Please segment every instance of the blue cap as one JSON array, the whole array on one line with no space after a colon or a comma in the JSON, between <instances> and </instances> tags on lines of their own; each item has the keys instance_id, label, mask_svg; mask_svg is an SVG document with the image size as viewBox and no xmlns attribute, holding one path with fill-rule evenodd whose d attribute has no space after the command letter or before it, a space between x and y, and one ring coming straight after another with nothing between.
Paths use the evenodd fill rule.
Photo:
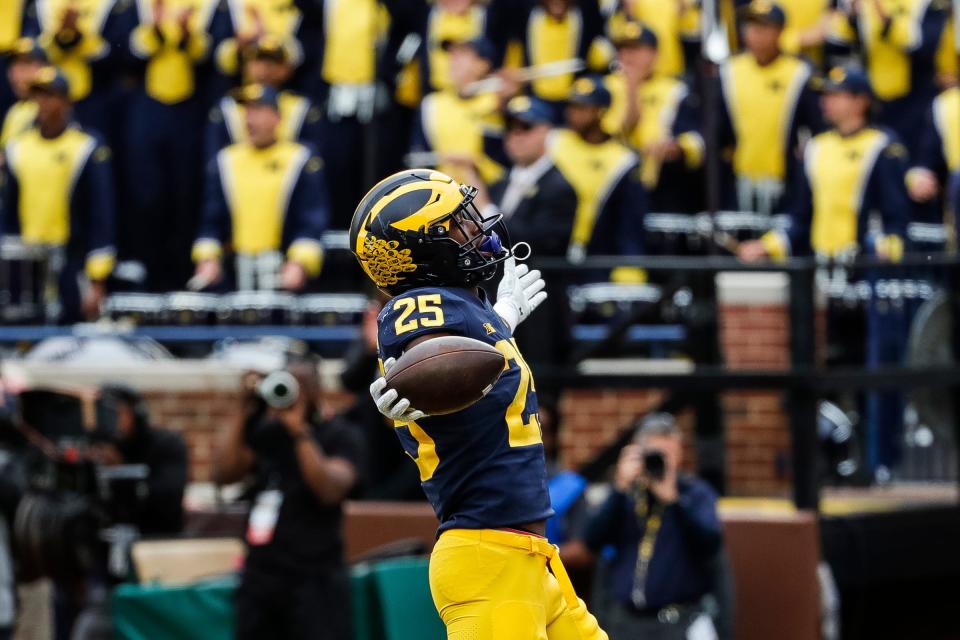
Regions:
<instances>
[{"instance_id":1,"label":"blue cap","mask_svg":"<svg viewBox=\"0 0 960 640\"><path fill-rule=\"evenodd\" d=\"M539 99L526 96L517 96L510 100L506 106L506 113L507 117L532 125L541 124L550 124L552 121L552 111L546 103Z\"/></svg>"},{"instance_id":2,"label":"blue cap","mask_svg":"<svg viewBox=\"0 0 960 640\"><path fill-rule=\"evenodd\" d=\"M782 8L777 4L768 0L754 0L740 10L741 19L746 22L753 22L769 24L782 28L786 25L786 16Z\"/></svg>"},{"instance_id":3,"label":"blue cap","mask_svg":"<svg viewBox=\"0 0 960 640\"><path fill-rule=\"evenodd\" d=\"M612 98L610 93L604 86L601 78L597 76L585 76L574 81L568 101L573 104L596 106L605 108L610 106Z\"/></svg>"},{"instance_id":4,"label":"blue cap","mask_svg":"<svg viewBox=\"0 0 960 640\"><path fill-rule=\"evenodd\" d=\"M872 91L869 79L865 72L861 68L854 65L847 65L843 66L838 66L831 69L824 80L823 87L824 92L846 92L857 95L871 95Z\"/></svg>"},{"instance_id":5,"label":"blue cap","mask_svg":"<svg viewBox=\"0 0 960 640\"><path fill-rule=\"evenodd\" d=\"M452 47L457 46L469 47L480 57L488 61L493 62L495 55L495 49L491 41L481 35L473 38L463 40L451 39L446 39L441 42L441 46L444 50L448 50Z\"/></svg>"},{"instance_id":6,"label":"blue cap","mask_svg":"<svg viewBox=\"0 0 960 640\"><path fill-rule=\"evenodd\" d=\"M645 46L653 48L658 48L658 38L655 32L645 25L634 20L630 20L622 23L619 27L611 29L611 40L615 47L634 46Z\"/></svg>"},{"instance_id":7,"label":"blue cap","mask_svg":"<svg viewBox=\"0 0 960 640\"><path fill-rule=\"evenodd\" d=\"M279 112L279 97L278 93L274 88L260 84L248 84L233 91L232 95L237 102L243 104L258 104L268 106Z\"/></svg>"},{"instance_id":8,"label":"blue cap","mask_svg":"<svg viewBox=\"0 0 960 640\"><path fill-rule=\"evenodd\" d=\"M13 58L26 58L43 62L48 64L48 58L46 52L40 45L37 39L29 37L22 37L17 40L9 51L9 55Z\"/></svg>"},{"instance_id":9,"label":"blue cap","mask_svg":"<svg viewBox=\"0 0 960 640\"><path fill-rule=\"evenodd\" d=\"M70 89L68 80L58 68L53 66L46 66L39 69L29 85L29 90L58 94L64 96L69 96Z\"/></svg>"}]
</instances>

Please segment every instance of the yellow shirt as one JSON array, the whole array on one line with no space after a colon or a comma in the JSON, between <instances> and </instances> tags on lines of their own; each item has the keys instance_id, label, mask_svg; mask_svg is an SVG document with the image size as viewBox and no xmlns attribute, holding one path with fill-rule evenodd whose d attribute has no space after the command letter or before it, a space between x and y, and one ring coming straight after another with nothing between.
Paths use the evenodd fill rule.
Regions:
<instances>
[{"instance_id":1,"label":"yellow shirt","mask_svg":"<svg viewBox=\"0 0 960 640\"><path fill-rule=\"evenodd\" d=\"M234 33L252 35L256 29L254 15L258 15L263 24L265 33L278 39L282 44L288 58L294 66L298 66L303 60L303 50L297 37L297 32L302 22L303 17L294 0L228 0L227 4ZM214 54L216 65L224 75L233 76L237 75L242 71L238 67L239 52L237 39L232 37L224 40L218 45Z\"/></svg>"},{"instance_id":2,"label":"yellow shirt","mask_svg":"<svg viewBox=\"0 0 960 640\"><path fill-rule=\"evenodd\" d=\"M279 142L265 149L260 149L248 144L238 144L230 145L219 153L217 158L225 197L231 214L233 247L237 253L250 255L279 250L281 246L284 219L291 194L301 171L309 159L309 150L300 144L289 142Z\"/></svg>"},{"instance_id":3,"label":"yellow shirt","mask_svg":"<svg viewBox=\"0 0 960 640\"><path fill-rule=\"evenodd\" d=\"M592 238L595 224L608 198L623 176L636 165L637 157L628 149L617 141L610 139L600 144L592 144L585 141L576 133L566 128L555 131L551 140L549 153L555 165L575 190L578 202L570 246L585 248Z\"/></svg>"},{"instance_id":4,"label":"yellow shirt","mask_svg":"<svg viewBox=\"0 0 960 640\"><path fill-rule=\"evenodd\" d=\"M484 133L502 127L497 110L497 97L493 94L483 94L470 98L462 98L450 91L429 93L421 103L421 126L431 150L438 153L449 153L466 154L474 158L482 178L488 183L496 182L503 174L504 168L488 157L484 151ZM437 169L459 180L464 178L456 167L440 165Z\"/></svg>"},{"instance_id":5,"label":"yellow shirt","mask_svg":"<svg viewBox=\"0 0 960 640\"><path fill-rule=\"evenodd\" d=\"M14 136L30 128L36 119L37 109L36 103L31 100L20 100L13 105L8 111L4 119L2 129L0 132L0 148L4 147Z\"/></svg>"},{"instance_id":6,"label":"yellow shirt","mask_svg":"<svg viewBox=\"0 0 960 640\"><path fill-rule=\"evenodd\" d=\"M884 34L884 24L873 1L862 3L857 22L859 34L855 34L847 21L840 19L833 22L832 37L842 42L852 42L858 39L863 43L867 60L867 70L874 93L880 100L892 100L908 95L912 84L911 53L919 47L922 41L921 24L924 13L929 5L929 0L878 0L884 11L891 19L889 28Z\"/></svg>"},{"instance_id":7,"label":"yellow shirt","mask_svg":"<svg viewBox=\"0 0 960 640\"><path fill-rule=\"evenodd\" d=\"M387 27L388 15L382 5L376 0L324 0L325 40L322 73L323 79L330 84L368 84L374 82L377 44Z\"/></svg>"},{"instance_id":8,"label":"yellow shirt","mask_svg":"<svg viewBox=\"0 0 960 640\"><path fill-rule=\"evenodd\" d=\"M831 10L831 0L778 0L778 4L784 11L786 18L786 25L780 39L781 48L787 53L798 55L802 54L818 61L821 57L820 47L810 48L801 48L799 39L801 34L816 26L821 19Z\"/></svg>"},{"instance_id":9,"label":"yellow shirt","mask_svg":"<svg viewBox=\"0 0 960 640\"><path fill-rule=\"evenodd\" d=\"M9 51L14 45L17 39L21 37L21 29L24 4L24 0L0 0L0 54Z\"/></svg>"},{"instance_id":10,"label":"yellow shirt","mask_svg":"<svg viewBox=\"0 0 960 640\"><path fill-rule=\"evenodd\" d=\"M933 105L934 123L941 138L942 144L942 149L947 166L950 172L960 172L960 87L953 87L940 94L934 101Z\"/></svg>"},{"instance_id":11,"label":"yellow shirt","mask_svg":"<svg viewBox=\"0 0 960 640\"><path fill-rule=\"evenodd\" d=\"M161 40L153 21L153 4L148 0L138 0L138 9L140 22L131 35L130 40L131 51L140 58L147 60L145 75L145 87L148 95L161 102L168 104L178 103L190 97L196 91L194 66L208 55L210 41L207 31L216 6L216 0L166 0L166 17L159 29L163 36ZM185 48L182 43L183 36L181 27L177 23L176 17L181 11L192 10L189 26L190 35Z\"/></svg>"},{"instance_id":12,"label":"yellow shirt","mask_svg":"<svg viewBox=\"0 0 960 640\"><path fill-rule=\"evenodd\" d=\"M116 0L38 0L36 8L41 28L40 43L45 49L52 63L60 67L70 84L71 99L80 101L89 94L92 88L92 74L90 63L108 52L109 46L102 36L102 31ZM78 11L77 30L84 35L78 45L68 49L61 49L56 42L54 37L62 22L63 15L70 7Z\"/></svg>"},{"instance_id":13,"label":"yellow shirt","mask_svg":"<svg viewBox=\"0 0 960 640\"><path fill-rule=\"evenodd\" d=\"M309 118L319 118L319 114L311 114L311 105L308 99L288 91L284 91L279 94L278 102L280 114L280 122L277 132L277 138L282 141L298 141L304 122ZM238 104L232 97L224 97L219 104L231 141L235 143L247 141L247 133L245 121L245 106Z\"/></svg>"},{"instance_id":14,"label":"yellow shirt","mask_svg":"<svg viewBox=\"0 0 960 640\"><path fill-rule=\"evenodd\" d=\"M672 137L673 125L682 102L689 93L687 86L681 81L673 77L653 76L637 88L640 118L638 123L630 133L622 131L622 125L627 106L627 82L621 73L607 75L604 82L612 97L611 106L604 116L602 123L604 130L612 136L621 136L630 147L641 154L651 145ZM697 167L701 162L703 151L703 141L698 134L680 134L677 141L683 149L688 166ZM651 158L644 157L641 167L641 180L648 189L654 189L659 181L660 165Z\"/></svg>"},{"instance_id":15,"label":"yellow shirt","mask_svg":"<svg viewBox=\"0 0 960 640\"><path fill-rule=\"evenodd\" d=\"M721 79L725 103L736 138L736 147L733 159L734 170L737 175L756 180L769 179L784 179L786 171L786 157L791 129L800 95L810 76L808 65L794 57L783 54L767 66L760 66L748 52L733 57L721 67Z\"/></svg>"},{"instance_id":16,"label":"yellow shirt","mask_svg":"<svg viewBox=\"0 0 960 640\"><path fill-rule=\"evenodd\" d=\"M632 17L648 26L658 37L658 58L655 70L657 74L674 76L682 74L685 68L685 61L681 39L681 34L686 16L691 10L684 8L687 3L680 0L634 0L628 4Z\"/></svg>"},{"instance_id":17,"label":"yellow shirt","mask_svg":"<svg viewBox=\"0 0 960 640\"><path fill-rule=\"evenodd\" d=\"M527 27L526 39L529 65L536 65L578 57L583 33L583 23L580 11L574 8L567 12L562 20L556 20L539 7L535 7L531 12ZM569 96L573 81L574 75L570 73L546 78L535 79L532 83L532 90L535 95L545 100L556 101L564 100Z\"/></svg>"},{"instance_id":18,"label":"yellow shirt","mask_svg":"<svg viewBox=\"0 0 960 640\"><path fill-rule=\"evenodd\" d=\"M97 147L95 139L78 128L71 127L55 139L48 139L41 136L38 128L32 128L14 137L7 147L7 156L11 170L16 178L19 192L19 215L21 236L26 243L59 246L65 245L70 237L70 204L75 183L88 159Z\"/></svg>"},{"instance_id":19,"label":"yellow shirt","mask_svg":"<svg viewBox=\"0 0 960 640\"><path fill-rule=\"evenodd\" d=\"M429 82L433 90L444 90L452 88L449 72L449 61L447 52L441 46L445 40L460 41L468 40L483 34L486 22L486 8L481 5L473 5L465 14L454 14L443 10L441 6L435 5L429 12L427 27L426 52L429 68Z\"/></svg>"},{"instance_id":20,"label":"yellow shirt","mask_svg":"<svg viewBox=\"0 0 960 640\"><path fill-rule=\"evenodd\" d=\"M889 143L888 135L877 129L867 128L845 138L834 130L813 137L805 152L804 165L812 196L813 211L810 241L814 252L821 255L834 256L855 247L857 243L860 210L864 191L877 160Z\"/></svg>"}]
</instances>

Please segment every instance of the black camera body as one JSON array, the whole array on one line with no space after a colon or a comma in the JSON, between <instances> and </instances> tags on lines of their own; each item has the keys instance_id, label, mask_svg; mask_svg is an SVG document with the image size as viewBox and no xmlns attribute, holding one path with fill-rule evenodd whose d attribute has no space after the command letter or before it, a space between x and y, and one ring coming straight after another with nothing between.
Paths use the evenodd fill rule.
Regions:
<instances>
[{"instance_id":1,"label":"black camera body","mask_svg":"<svg viewBox=\"0 0 960 640\"><path fill-rule=\"evenodd\" d=\"M666 461L663 452L655 449L644 451L643 458L643 464L644 474L653 481L660 481L664 479L666 472Z\"/></svg>"}]
</instances>

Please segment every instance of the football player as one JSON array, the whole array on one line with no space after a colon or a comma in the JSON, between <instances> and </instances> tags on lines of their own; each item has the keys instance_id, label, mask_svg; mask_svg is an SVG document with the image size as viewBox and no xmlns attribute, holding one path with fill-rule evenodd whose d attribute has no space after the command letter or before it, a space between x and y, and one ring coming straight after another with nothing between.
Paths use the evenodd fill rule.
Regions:
<instances>
[{"instance_id":1,"label":"football player","mask_svg":"<svg viewBox=\"0 0 960 640\"><path fill-rule=\"evenodd\" d=\"M395 429L407 454L417 463L423 487L441 524L430 564L430 585L434 601L451 639L606 640L607 636L576 595L554 547L544 538L545 520L553 514L547 489L544 453L533 378L512 337L514 330L546 297L540 272L515 263L499 214L483 217L473 202L477 190L436 171L421 169L400 172L375 185L357 207L351 225L350 244L364 271L379 288L393 296L379 315L379 347L385 375L407 348L442 335L461 335L491 344L503 353L508 365L489 393L468 408L448 415L426 416L379 378L369 388L381 413L395 421ZM478 285L495 276L501 262L504 270L493 304Z\"/></svg>"}]
</instances>

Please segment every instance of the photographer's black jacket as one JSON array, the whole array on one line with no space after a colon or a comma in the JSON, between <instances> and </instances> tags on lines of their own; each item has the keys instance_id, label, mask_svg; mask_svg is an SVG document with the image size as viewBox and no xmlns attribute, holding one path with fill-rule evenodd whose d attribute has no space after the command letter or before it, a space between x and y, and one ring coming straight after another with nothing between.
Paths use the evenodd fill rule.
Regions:
<instances>
[{"instance_id":1,"label":"photographer's black jacket","mask_svg":"<svg viewBox=\"0 0 960 640\"><path fill-rule=\"evenodd\" d=\"M187 481L188 465L188 452L183 438L178 433L144 425L138 425L136 433L131 439L121 443L120 448L125 464L144 464L149 468L148 485L149 492L137 522L143 536L181 533L184 524L183 497Z\"/></svg>"},{"instance_id":2,"label":"photographer's black jacket","mask_svg":"<svg viewBox=\"0 0 960 640\"><path fill-rule=\"evenodd\" d=\"M251 546L246 563L247 570L272 574L311 575L317 571L337 567L343 564L341 532L342 504L324 505L303 479L296 455L294 444L287 432L278 422L254 419L248 423L246 434L247 443L255 454L257 482L260 490L276 489L282 491L283 497L272 541L263 545ZM363 476L364 463L363 444L356 427L339 417L331 421L312 425L312 436L326 456L343 458L355 466L359 478Z\"/></svg>"}]
</instances>

